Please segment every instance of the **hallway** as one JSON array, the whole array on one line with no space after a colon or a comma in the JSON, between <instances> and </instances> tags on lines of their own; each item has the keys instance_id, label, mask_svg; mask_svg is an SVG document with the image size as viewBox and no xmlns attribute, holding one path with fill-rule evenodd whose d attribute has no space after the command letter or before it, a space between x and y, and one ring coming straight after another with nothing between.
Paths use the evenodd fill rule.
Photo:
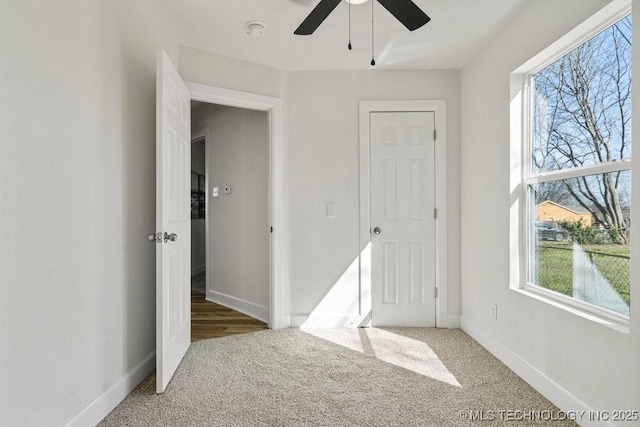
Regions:
<instances>
[{"instance_id":1,"label":"hallway","mask_svg":"<svg viewBox=\"0 0 640 427\"><path fill-rule=\"evenodd\" d=\"M256 319L221 305L211 302L205 300L204 288L205 290L204 282L205 272L192 278L191 303L191 341L194 342L202 340L259 331L268 329L266 324Z\"/></svg>"}]
</instances>

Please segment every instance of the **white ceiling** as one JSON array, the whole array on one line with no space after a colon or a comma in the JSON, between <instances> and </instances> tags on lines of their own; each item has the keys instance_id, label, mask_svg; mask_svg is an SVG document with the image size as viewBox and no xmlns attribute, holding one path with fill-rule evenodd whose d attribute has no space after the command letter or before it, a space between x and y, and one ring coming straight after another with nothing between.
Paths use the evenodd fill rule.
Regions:
<instances>
[{"instance_id":1,"label":"white ceiling","mask_svg":"<svg viewBox=\"0 0 640 427\"><path fill-rule=\"evenodd\" d=\"M371 0L362 5L351 5L353 51L348 51L348 3L342 2L315 32L308 36L296 36L293 32L320 0L143 0L177 39L183 45L286 70L358 70L371 68ZM431 18L431 22L413 32L409 31L392 16L378 2L374 3L376 68L411 69L453 69L462 67L482 45L526 0L413 0ZM261 36L252 36L246 33L245 24L251 20L259 20L267 24L267 31Z\"/></svg>"}]
</instances>

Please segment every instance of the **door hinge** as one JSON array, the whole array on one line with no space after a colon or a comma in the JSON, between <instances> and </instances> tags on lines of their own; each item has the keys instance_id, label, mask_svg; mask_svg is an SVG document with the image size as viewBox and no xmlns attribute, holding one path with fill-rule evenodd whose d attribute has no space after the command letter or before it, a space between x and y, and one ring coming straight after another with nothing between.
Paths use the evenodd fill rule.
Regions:
<instances>
[{"instance_id":1,"label":"door hinge","mask_svg":"<svg viewBox=\"0 0 640 427\"><path fill-rule=\"evenodd\" d=\"M437 138L437 131L435 128L433 131L433 136L434 142Z\"/></svg>"},{"instance_id":2,"label":"door hinge","mask_svg":"<svg viewBox=\"0 0 640 427\"><path fill-rule=\"evenodd\" d=\"M434 219L437 219L438 215L437 214L437 208L434 208Z\"/></svg>"},{"instance_id":3,"label":"door hinge","mask_svg":"<svg viewBox=\"0 0 640 427\"><path fill-rule=\"evenodd\" d=\"M437 298L438 298L438 288L436 287L434 287L434 297Z\"/></svg>"},{"instance_id":4,"label":"door hinge","mask_svg":"<svg viewBox=\"0 0 640 427\"><path fill-rule=\"evenodd\" d=\"M270 233L273 233L273 226L271 226L270 229Z\"/></svg>"}]
</instances>

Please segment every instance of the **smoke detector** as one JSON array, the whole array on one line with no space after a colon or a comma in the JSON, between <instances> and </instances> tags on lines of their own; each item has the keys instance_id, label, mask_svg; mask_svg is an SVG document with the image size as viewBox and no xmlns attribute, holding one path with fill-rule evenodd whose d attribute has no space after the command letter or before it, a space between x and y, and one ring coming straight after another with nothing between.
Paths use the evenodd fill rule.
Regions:
<instances>
[{"instance_id":1,"label":"smoke detector","mask_svg":"<svg viewBox=\"0 0 640 427\"><path fill-rule=\"evenodd\" d=\"M252 36L257 36L261 35L266 31L267 27L263 22L253 20L255 21L250 21L246 23L245 27L247 34L254 35Z\"/></svg>"}]
</instances>

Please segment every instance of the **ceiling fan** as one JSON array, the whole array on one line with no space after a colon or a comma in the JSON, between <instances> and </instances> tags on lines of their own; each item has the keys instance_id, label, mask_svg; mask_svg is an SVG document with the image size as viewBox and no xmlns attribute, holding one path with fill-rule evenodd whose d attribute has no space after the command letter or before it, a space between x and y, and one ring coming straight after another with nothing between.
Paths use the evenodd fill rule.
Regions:
<instances>
[{"instance_id":1,"label":"ceiling fan","mask_svg":"<svg viewBox=\"0 0 640 427\"><path fill-rule=\"evenodd\" d=\"M408 29L412 31L421 27L430 21L430 17L425 14L412 0L376 0ZM297 35L309 35L313 33L340 3L343 0L321 0L318 4L301 24L293 33ZM351 3L362 3L362 1L350 0L345 0Z\"/></svg>"}]
</instances>

